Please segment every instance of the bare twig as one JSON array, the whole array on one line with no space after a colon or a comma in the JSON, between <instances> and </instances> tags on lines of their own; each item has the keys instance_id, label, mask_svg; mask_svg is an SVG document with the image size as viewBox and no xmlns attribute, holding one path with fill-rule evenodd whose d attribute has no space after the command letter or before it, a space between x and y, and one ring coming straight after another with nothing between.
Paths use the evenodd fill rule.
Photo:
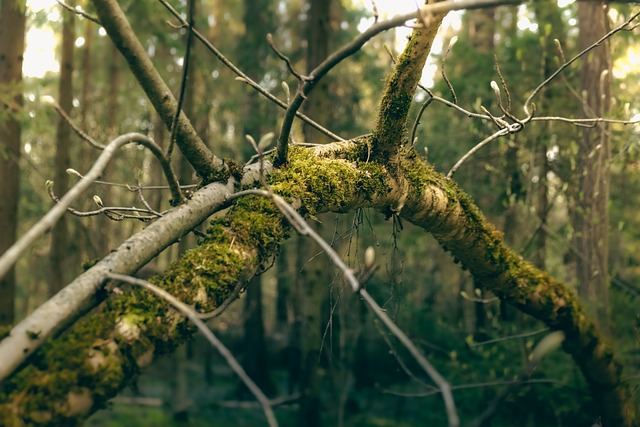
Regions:
<instances>
[{"instance_id":1,"label":"bare twig","mask_svg":"<svg viewBox=\"0 0 640 427\"><path fill-rule=\"evenodd\" d=\"M640 16L640 12L637 12L629 17L624 23L610 31L593 44L589 46L579 53L563 64L553 73L546 79L536 87L526 100L524 104L523 108L528 118L523 121L527 122L530 121L533 116L533 111L529 110L533 99L542 89L574 62L585 55L606 40L618 32L625 30L627 26L639 16Z\"/></svg>"},{"instance_id":2,"label":"bare twig","mask_svg":"<svg viewBox=\"0 0 640 427\"><path fill-rule=\"evenodd\" d=\"M442 77L450 92L453 98L453 103L455 104L459 103L453 86L447 76L446 71L446 61L453 47L457 41L457 36L454 36L450 41L448 46L442 58L441 65L441 73Z\"/></svg>"},{"instance_id":3,"label":"bare twig","mask_svg":"<svg viewBox=\"0 0 640 427\"><path fill-rule=\"evenodd\" d=\"M146 137L136 141L131 141L138 143L149 150L159 162L169 186L172 196L172 204L179 204L183 199L182 188L179 183L168 158L164 154L161 148L150 138ZM75 124L73 121L54 98L50 97L45 97L44 102L52 105L60 115L79 136L93 147L99 149L104 150L106 146L99 143ZM79 173L76 174L82 178Z\"/></svg>"},{"instance_id":4,"label":"bare twig","mask_svg":"<svg viewBox=\"0 0 640 427\"><path fill-rule=\"evenodd\" d=\"M126 218L147 221L160 217L163 214L150 209L152 208L143 209L132 207L118 207L100 206L99 209L91 211L80 211L68 206L67 211L76 216L81 217L89 217L104 214L109 218L113 220L119 221ZM50 197L55 203L59 203L60 199L54 194L52 186L48 186L47 190ZM121 212L132 212L136 213L135 215L129 214L124 214ZM150 214L145 216L139 215L141 213Z\"/></svg>"},{"instance_id":5,"label":"bare twig","mask_svg":"<svg viewBox=\"0 0 640 427\"><path fill-rule=\"evenodd\" d=\"M50 104L57 112L60 116L72 129L80 138L88 143L93 147L97 149L103 149L106 147L99 143L78 126L75 123L71 118L66 112L54 98L50 96L45 96L40 100L45 104Z\"/></svg>"},{"instance_id":6,"label":"bare twig","mask_svg":"<svg viewBox=\"0 0 640 427\"><path fill-rule=\"evenodd\" d=\"M490 344L516 339L525 338L537 335L549 331L549 328L544 328L542 329L525 333L508 336L502 337L480 342L474 343L469 344L469 347L474 348Z\"/></svg>"},{"instance_id":7,"label":"bare twig","mask_svg":"<svg viewBox=\"0 0 640 427\"><path fill-rule=\"evenodd\" d=\"M372 10L373 15L374 19L374 23L377 23L379 19L379 14L376 2L374 1L376 0L371 0Z\"/></svg>"},{"instance_id":8,"label":"bare twig","mask_svg":"<svg viewBox=\"0 0 640 427\"><path fill-rule=\"evenodd\" d=\"M183 105L187 82L190 60L190 55L193 37L193 31L190 30L194 27L194 0L188 0L188 23L185 53L183 59L183 67L178 100L175 114L171 125L170 132L171 133L166 155L167 159L171 159L172 152L174 147L177 130L178 121Z\"/></svg>"},{"instance_id":9,"label":"bare twig","mask_svg":"<svg viewBox=\"0 0 640 427\"><path fill-rule=\"evenodd\" d=\"M193 309L166 291L144 280L124 275L112 273L106 273L105 279L117 280L145 288L169 303L192 322L225 360L231 368L256 398L260 404L264 412L270 427L277 427L278 424L272 409L270 401L262 391L248 375L226 346L221 342L198 316Z\"/></svg>"},{"instance_id":10,"label":"bare twig","mask_svg":"<svg viewBox=\"0 0 640 427\"><path fill-rule=\"evenodd\" d=\"M81 9L79 7L75 7L75 8L67 4L60 0L56 0L57 3L65 9L76 14L81 16L99 25L101 25L99 19L85 12Z\"/></svg>"},{"instance_id":11,"label":"bare twig","mask_svg":"<svg viewBox=\"0 0 640 427\"><path fill-rule=\"evenodd\" d=\"M412 127L411 137L409 143L415 146L417 137L416 136L418 127L419 127L422 116L430 104L434 101L434 97L428 94L429 98L422 104L420 109L418 113L413 126Z\"/></svg>"},{"instance_id":12,"label":"bare twig","mask_svg":"<svg viewBox=\"0 0 640 427\"><path fill-rule=\"evenodd\" d=\"M500 381L490 381L478 383L455 385L451 386L452 391L468 389L482 388L500 386L534 384L549 384L561 386L568 388L573 388L561 381L553 379L537 379L522 380ZM402 392L391 390L382 390L383 393L390 394L397 396L411 398L421 398L431 396L440 393L440 390L431 390L429 389L421 392Z\"/></svg>"},{"instance_id":13,"label":"bare twig","mask_svg":"<svg viewBox=\"0 0 640 427\"><path fill-rule=\"evenodd\" d=\"M285 63L291 74L295 76L298 80L303 81L307 78L306 77L297 72L293 66L290 59L279 50L275 45L272 34L270 32L267 36L267 43L278 57Z\"/></svg>"},{"instance_id":14,"label":"bare twig","mask_svg":"<svg viewBox=\"0 0 640 427\"><path fill-rule=\"evenodd\" d=\"M459 159L456 163L450 170L447 174L447 178L451 178L462 165L467 160L483 147L499 137L509 134L508 128L503 128L486 138L475 146Z\"/></svg>"},{"instance_id":15,"label":"bare twig","mask_svg":"<svg viewBox=\"0 0 640 427\"><path fill-rule=\"evenodd\" d=\"M263 88L256 82L243 72L227 58L211 43L198 31L194 27L192 30L197 39L201 41L209 51L215 55L225 66L238 76L237 79L247 84L269 100L283 109L287 109L288 104L273 95ZM330 131L305 115L297 111L296 116L297 117L315 129L336 141L345 141L342 137ZM179 21L186 26L188 22L165 0L159 0L162 5Z\"/></svg>"}]
</instances>

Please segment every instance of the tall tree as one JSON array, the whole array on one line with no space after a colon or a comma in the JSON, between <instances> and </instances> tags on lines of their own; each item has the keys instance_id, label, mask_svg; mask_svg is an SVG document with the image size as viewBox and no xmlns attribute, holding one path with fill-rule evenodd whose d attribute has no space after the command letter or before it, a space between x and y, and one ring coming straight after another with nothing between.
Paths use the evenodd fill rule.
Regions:
<instances>
[{"instance_id":1,"label":"tall tree","mask_svg":"<svg viewBox=\"0 0 640 427\"><path fill-rule=\"evenodd\" d=\"M17 232L20 170L19 165L21 140L22 88L22 71L25 31L25 2L21 0L3 0L0 4L0 225L0 255L15 243ZM14 321L15 307L15 269L13 268L4 277L0 277L0 325L10 324Z\"/></svg>"},{"instance_id":2,"label":"tall tree","mask_svg":"<svg viewBox=\"0 0 640 427\"><path fill-rule=\"evenodd\" d=\"M264 331L262 292L262 276L256 276L247 284L244 309L244 347L243 366L251 378L268 394L273 393L274 385L270 377L269 362ZM245 31L242 40L243 47L239 61L240 67L249 75L260 81L265 73L265 64L268 53L268 46L266 42L266 34L273 31L273 2L266 0L244 0L243 22ZM263 126L264 118L261 114L261 103L255 91L248 91L245 95L242 121L243 131L241 136L244 149L240 151L245 159L252 153L251 146L244 141L244 135L250 135L258 140L265 130ZM242 385L240 390L246 391Z\"/></svg>"},{"instance_id":3,"label":"tall tree","mask_svg":"<svg viewBox=\"0 0 640 427\"><path fill-rule=\"evenodd\" d=\"M299 386L302 394L298 416L297 426L319 427L321 424L320 375L318 363L322 347L323 311L328 299L328 287L332 282L332 269L326 257L317 257L318 247L302 236L298 240L298 246L296 255L298 276L293 291L297 296L299 315L295 317L300 324L293 329L300 335L296 340L300 347L300 371ZM305 3L308 8L306 26L307 39L306 58L306 73L310 73L329 55L329 44L331 37L331 12L333 0L310 0ZM330 123L331 111L329 92L329 80L325 79L318 84L304 107L307 115L320 123ZM320 135L308 125L304 127L304 140L319 143L331 142L325 135ZM324 215L312 226L320 235L330 233L329 227L324 223L330 224L328 215Z\"/></svg>"},{"instance_id":4,"label":"tall tree","mask_svg":"<svg viewBox=\"0 0 640 427\"><path fill-rule=\"evenodd\" d=\"M609 214L608 210L609 188L609 165L611 157L610 124L599 123L594 127L583 131L579 140L577 173L578 185L575 203L574 226L578 288L581 295L593 311L597 320L604 329L608 329L609 317L609 285L608 238ZM605 41L584 57L580 77L580 85L582 97L582 108L585 118L605 117L610 110L611 94L611 71L612 65L609 41ZM608 6L603 2L578 2L579 35L578 49L582 50L591 45L609 31Z\"/></svg>"},{"instance_id":5,"label":"tall tree","mask_svg":"<svg viewBox=\"0 0 640 427\"><path fill-rule=\"evenodd\" d=\"M69 232L68 221L64 216L52 229L51 238L50 261L51 274L49 286L49 294L53 295L63 288L72 273L70 260L71 238ZM61 53L60 57L59 96L58 102L64 111L69 114L73 106L73 58L75 38L75 14L64 10L63 15ZM69 124L60 116L56 132L56 147L54 163L54 192L60 197L65 194L68 189L69 181L66 171L71 165L71 129Z\"/></svg>"}]
</instances>

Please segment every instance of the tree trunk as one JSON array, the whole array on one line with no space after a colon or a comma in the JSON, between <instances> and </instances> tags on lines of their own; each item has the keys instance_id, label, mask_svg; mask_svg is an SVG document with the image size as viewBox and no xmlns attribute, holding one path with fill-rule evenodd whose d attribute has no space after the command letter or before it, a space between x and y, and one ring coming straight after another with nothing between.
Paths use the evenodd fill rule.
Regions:
<instances>
[{"instance_id":1,"label":"tree trunk","mask_svg":"<svg viewBox=\"0 0 640 427\"><path fill-rule=\"evenodd\" d=\"M72 248L67 217L63 216L52 229L50 258L51 272L49 287L49 294L53 295L60 291L72 276L70 257L72 253ZM59 88L59 105L69 116L72 108L73 94L72 82L73 74L73 55L75 39L75 15L65 10L63 14L62 45L60 63ZM72 167L70 151L71 147L71 128L64 119L59 118L56 135L56 150L54 168L54 192L58 197L62 197L68 189L68 176L65 169Z\"/></svg>"},{"instance_id":2,"label":"tree trunk","mask_svg":"<svg viewBox=\"0 0 640 427\"><path fill-rule=\"evenodd\" d=\"M550 170L547 154L550 148L550 141L552 133L552 122L540 123L540 133L535 144L535 157L534 161L538 179L535 189L535 210L539 226L535 237L533 263L541 269L546 268L547 244L547 234L546 227L549 210L549 182L547 176ZM540 67L541 73L539 81L543 81L555 71L558 52L553 39L563 39L565 34L564 22L561 15L562 11L554 4L547 2L536 2L533 7L538 22L543 22L548 24L541 28L541 43L542 51ZM552 105L555 95L552 87L544 87L538 97L537 107L541 112Z\"/></svg>"},{"instance_id":3,"label":"tree trunk","mask_svg":"<svg viewBox=\"0 0 640 427\"><path fill-rule=\"evenodd\" d=\"M321 427L320 370L319 362L323 346L322 335L324 317L323 312L329 293L329 286L332 282L332 268L326 256L316 256L319 249L310 239L301 236L298 240L297 261L298 282L294 284L294 291L299 295L299 314L295 317L300 323L295 329L301 336L296 340L300 346L298 353L300 357L300 370L299 387L301 394L297 425L301 427ZM331 38L331 0L308 0L306 67L308 74L329 55L329 42ZM331 116L328 79L324 79L318 84L305 104L305 113L314 120L320 123L328 123ZM313 141L318 144L330 142L327 137L318 133L309 126L303 127L305 141ZM324 215L317 221L312 222L312 226L319 235L330 233L330 224L328 215Z\"/></svg>"},{"instance_id":4,"label":"tree trunk","mask_svg":"<svg viewBox=\"0 0 640 427\"><path fill-rule=\"evenodd\" d=\"M595 319L605 331L609 328L609 295L608 232L609 214L608 210L609 188L609 164L611 156L610 135L610 125L600 122L595 128L584 130L579 141L578 164L578 183L574 223L575 243L577 254L577 276L579 293L595 315ZM611 87L611 60L609 42L605 41L588 54L583 60L580 78L580 84L583 96L583 112L586 117L606 117L610 109ZM582 50L593 43L609 31L608 8L603 2L579 2L578 7L578 16L580 32L578 49Z\"/></svg>"},{"instance_id":5,"label":"tree trunk","mask_svg":"<svg viewBox=\"0 0 640 427\"><path fill-rule=\"evenodd\" d=\"M477 50L486 55L493 55L495 47L494 41L496 24L495 13L495 8L488 8L471 12L469 16L469 37L471 45ZM474 335L474 339L478 341L483 341L487 339L488 328L486 303L482 301L484 290L478 289L476 296L480 298L474 305L475 313L474 317L475 321ZM480 170L482 167L481 163L475 162L471 167L478 169L479 175L481 176Z\"/></svg>"},{"instance_id":6,"label":"tree trunk","mask_svg":"<svg viewBox=\"0 0 640 427\"><path fill-rule=\"evenodd\" d=\"M18 202L20 197L19 186L20 174L19 163L21 148L21 120L23 100L22 89L22 67L24 47L25 25L24 1L16 0L3 0L0 6L0 88L7 93L13 93L9 103L0 102L0 241L0 256L16 241L18 221ZM11 269L5 276L0 278L0 326L13 323L15 314L15 267Z\"/></svg>"},{"instance_id":7,"label":"tree trunk","mask_svg":"<svg viewBox=\"0 0 640 427\"><path fill-rule=\"evenodd\" d=\"M262 283L261 276L256 276L248 283L245 297L244 314L244 347L243 366L247 373L265 393L270 394L275 390L270 374L269 361L264 332L264 326L262 304ZM245 33L242 39L243 51L242 49L239 65L246 73L259 81L264 72L264 64L268 54L266 36L273 24L272 2L263 0L245 0L243 21L245 26ZM245 141L244 135L250 135L258 141L263 133L263 120L258 95L250 89L245 95L243 116L242 120L243 130L241 138L241 155L245 160L255 153L249 144ZM241 395L246 395L247 389L242 383L238 388Z\"/></svg>"},{"instance_id":8,"label":"tree trunk","mask_svg":"<svg viewBox=\"0 0 640 427\"><path fill-rule=\"evenodd\" d=\"M94 37L97 30L95 23L86 19L84 35L85 42L82 48L81 62L79 72L81 77L80 108L80 127L86 132L93 134L90 117L96 112L93 108L94 95L93 91L95 78L93 57L94 51ZM77 226L82 229L78 239L78 250L84 260L92 260L104 255L102 251L103 248L95 238L97 229L102 228L96 225L98 218L93 217L81 222ZM97 150L83 141L78 147L80 163L75 169L82 170L88 170L91 166ZM91 201L86 200L81 203L83 210L92 210Z\"/></svg>"}]
</instances>

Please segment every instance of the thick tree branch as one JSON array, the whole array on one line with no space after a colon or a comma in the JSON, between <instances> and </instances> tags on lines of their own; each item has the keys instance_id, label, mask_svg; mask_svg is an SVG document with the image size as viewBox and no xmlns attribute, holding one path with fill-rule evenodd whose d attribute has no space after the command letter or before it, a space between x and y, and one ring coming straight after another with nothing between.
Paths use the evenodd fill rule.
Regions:
<instances>
[{"instance_id":1,"label":"thick tree branch","mask_svg":"<svg viewBox=\"0 0 640 427\"><path fill-rule=\"evenodd\" d=\"M172 93L160 76L132 29L123 12L115 0L94 0L93 3L100 20L110 38L128 62L131 70L164 123L170 130L178 107L177 103ZM181 151L201 178L208 182L215 180L225 168L224 162L211 152L200 138L184 113L180 112L176 127L176 141Z\"/></svg>"},{"instance_id":2,"label":"thick tree branch","mask_svg":"<svg viewBox=\"0 0 640 427\"><path fill-rule=\"evenodd\" d=\"M400 145L404 143L406 138L408 113L427 58L431 50L432 43L447 12L443 13L430 13L420 17L423 25L414 30L403 52L398 59L393 73L388 77L385 87L385 91L381 100L372 139L372 156L385 162L394 155Z\"/></svg>"},{"instance_id":3,"label":"thick tree branch","mask_svg":"<svg viewBox=\"0 0 640 427\"><path fill-rule=\"evenodd\" d=\"M404 25L408 20L442 16L450 11L457 10L481 8L506 4L515 4L522 3L522 0L462 0L458 1L443 1L438 3L428 4L421 7L415 12L396 16L388 20L376 23L366 30L353 40L333 53L307 76L301 84L295 96L292 100L285 114L277 142L277 154L273 164L278 167L287 162L287 156L289 136L295 114L302 105L308 95L319 81L331 70L344 60L360 50L370 39L381 33L390 29ZM429 44L424 54L428 55L430 48Z\"/></svg>"},{"instance_id":4,"label":"thick tree branch","mask_svg":"<svg viewBox=\"0 0 640 427\"><path fill-rule=\"evenodd\" d=\"M566 333L564 349L573 357L591 387L595 405L607 426L632 426L636 413L628 399L627 388L621 380L621 366L611 348L585 314L574 293L550 276L519 257L504 244L501 234L490 225L465 193L452 181L437 173L413 151L400 153L397 174L392 177L384 166L368 161L367 140L363 140L331 144L311 149L292 147L289 164L270 175L270 189L299 207L302 213L314 214L327 210L342 212L358 207L372 206L384 212L393 211L429 231L473 276L478 283L523 311L543 321L551 328ZM192 331L179 314L145 294L134 291L111 299L103 310L85 318L70 333L47 345L38 356L38 364L29 366L2 384L0 395L0 424L13 426L16 419L50 425L72 425L102 405L126 385L155 355L168 351L184 340ZM174 264L157 284L200 311L211 311L232 294L238 282L248 280L260 264L276 253L278 245L287 235L286 221L268 200L244 198L225 217L212 224L205 242ZM46 393L50 399L40 399Z\"/></svg>"}]
</instances>

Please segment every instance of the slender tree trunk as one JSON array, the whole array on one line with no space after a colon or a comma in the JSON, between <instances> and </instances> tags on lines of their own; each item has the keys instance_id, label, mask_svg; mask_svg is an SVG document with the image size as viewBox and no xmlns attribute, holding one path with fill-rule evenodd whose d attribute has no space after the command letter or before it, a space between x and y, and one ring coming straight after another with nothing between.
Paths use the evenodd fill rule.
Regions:
<instances>
[{"instance_id":1,"label":"slender tree trunk","mask_svg":"<svg viewBox=\"0 0 640 427\"><path fill-rule=\"evenodd\" d=\"M300 313L296 318L302 323L295 329L301 334L298 340L300 347L299 355L301 359L299 388L302 394L298 416L298 426L316 427L322 425L321 418L320 379L318 363L322 346L323 312L328 296L328 287L332 281L330 264L324 255L317 257L318 248L309 239L299 238L297 255L299 276L295 287L300 299ZM308 5L306 69L309 73L329 55L330 26L332 0L309 0ZM320 123L328 123L330 118L329 79L324 79L318 85L305 104L305 113ZM308 126L304 126L304 139L316 143L330 142L326 136L320 134ZM327 234L329 226L322 223L330 224L328 215L323 215L320 221L311 225L320 235Z\"/></svg>"},{"instance_id":2,"label":"slender tree trunk","mask_svg":"<svg viewBox=\"0 0 640 427\"><path fill-rule=\"evenodd\" d=\"M609 214L608 209L609 187L609 164L611 155L610 138L610 125L600 122L595 128L584 130L579 141L578 164L578 189L574 222L578 287L579 294L593 311L598 322L604 330L608 330L609 318L609 295L608 232ZM584 98L583 109L585 117L605 117L610 110L611 62L609 42L605 41L584 58L580 79L581 88ZM609 30L608 7L602 2L579 2L578 13L580 31L578 48L583 49L592 44Z\"/></svg>"},{"instance_id":3,"label":"slender tree trunk","mask_svg":"<svg viewBox=\"0 0 640 427\"><path fill-rule=\"evenodd\" d=\"M60 290L75 271L71 271L70 261L71 243L67 218L63 216L53 228L51 238L51 250L50 254L51 274L49 289L50 295L54 295ZM73 92L72 84L73 70L73 56L75 37L75 15L66 11L63 14L62 41L59 82L59 103L62 109L69 114L72 108ZM68 176L65 170L71 166L70 144L71 134L71 128L61 117L58 122L56 137L56 150L54 168L54 192L59 197L63 196L68 189Z\"/></svg>"},{"instance_id":4,"label":"slender tree trunk","mask_svg":"<svg viewBox=\"0 0 640 427\"><path fill-rule=\"evenodd\" d=\"M469 36L471 44L479 51L487 55L493 55L494 49L494 41L496 21L495 18L495 8L488 8L471 12L469 18ZM474 333L475 339L481 341L486 339L487 327L487 316L485 302L479 301L474 304L475 310L475 329ZM477 296L482 298L484 291L480 290ZM479 168L481 167L477 162L475 167Z\"/></svg>"},{"instance_id":5,"label":"slender tree trunk","mask_svg":"<svg viewBox=\"0 0 640 427\"><path fill-rule=\"evenodd\" d=\"M107 102L106 121L107 130L106 134L108 141L116 138L120 133L120 110L118 101L122 90L122 67L123 61L116 48L112 43L108 48L110 53L109 57L107 91L106 104ZM96 226L94 230L93 239L101 250L103 256L110 251L110 247L111 241L117 239L111 233L117 233L116 230L123 227L113 227L113 221L103 214L95 218L96 222ZM111 206L122 204L123 206L131 202L115 198L111 187L107 185L99 187L99 191L105 203ZM103 180L111 182L118 160L110 162L103 172Z\"/></svg>"},{"instance_id":6,"label":"slender tree trunk","mask_svg":"<svg viewBox=\"0 0 640 427\"><path fill-rule=\"evenodd\" d=\"M10 104L0 103L0 254L4 253L16 240L18 221L18 210L20 170L19 165L21 140L22 88L22 67L24 47L25 23L24 1L14 0L3 0L0 6L0 87L15 91ZM4 277L0 277L0 326L13 323L15 314L15 270L13 267Z\"/></svg>"},{"instance_id":7,"label":"slender tree trunk","mask_svg":"<svg viewBox=\"0 0 640 427\"><path fill-rule=\"evenodd\" d=\"M535 163L538 179L535 198L535 209L538 222L540 226L535 237L535 250L532 260L536 266L542 269L546 267L547 245L547 236L546 227L549 210L549 182L547 176L550 169L547 154L550 148L550 139L553 132L551 121L540 125L541 130L535 145ZM549 2L537 2L532 6L539 22L547 23L547 27L542 27L541 42L542 51L540 68L541 72L540 82L549 77L556 67L557 54L554 39L564 35L565 31L561 13L557 5ZM539 95L537 108L543 111L553 104L554 98L553 88L545 87Z\"/></svg>"},{"instance_id":8,"label":"slender tree trunk","mask_svg":"<svg viewBox=\"0 0 640 427\"><path fill-rule=\"evenodd\" d=\"M243 367L258 386L267 394L272 394L275 388L270 375L269 361L264 332L262 301L262 283L261 276L256 276L248 283L245 298L244 313L244 348ZM269 53L265 37L273 25L272 2L265 0L244 0L244 11L243 20L245 27L245 33L242 42L243 49L239 62L240 68L259 81L264 72L264 64ZM242 145L243 149L241 155L245 159L254 154L253 150L249 144L244 141L244 135L251 135L257 140L262 136L264 118L258 96L254 91L247 91L244 101ZM239 392L246 392L245 385L240 385Z\"/></svg>"},{"instance_id":9,"label":"slender tree trunk","mask_svg":"<svg viewBox=\"0 0 640 427\"><path fill-rule=\"evenodd\" d=\"M95 78L93 66L93 58L94 36L97 29L95 23L85 19L85 27L84 36L85 42L82 48L82 58L80 67L81 87L81 91L79 95L80 101L80 127L91 135L93 132L91 121L93 106L92 91ZM91 260L103 255L99 243L94 238L96 227L97 218L87 218L77 223L77 227L81 230L81 235L78 236L78 248L83 260ZM83 142L78 147L80 163L76 169L81 170L88 170L93 162L94 154L98 151ZM83 209L92 210L89 199L82 202Z\"/></svg>"}]
</instances>

